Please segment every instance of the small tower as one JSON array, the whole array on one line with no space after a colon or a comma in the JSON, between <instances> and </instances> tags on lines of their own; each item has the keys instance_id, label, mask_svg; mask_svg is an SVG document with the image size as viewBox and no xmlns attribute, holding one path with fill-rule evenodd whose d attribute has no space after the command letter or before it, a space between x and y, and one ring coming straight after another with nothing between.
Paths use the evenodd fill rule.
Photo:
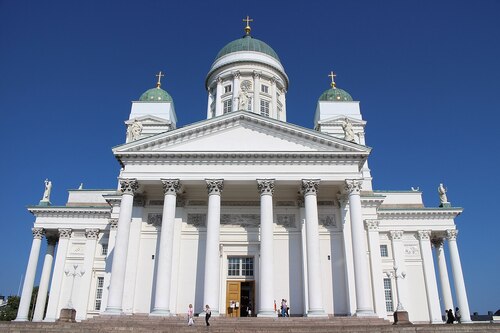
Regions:
<instances>
[{"instance_id":1,"label":"small tower","mask_svg":"<svg viewBox=\"0 0 500 333\"><path fill-rule=\"evenodd\" d=\"M288 89L288 78L277 54L269 45L264 42L252 37L250 24L253 20L248 17L242 21L246 22L245 33L242 38L230 42L220 50L209 71L205 83L208 94L207 119L219 116L234 111L247 111L286 122L286 93Z\"/></svg>"},{"instance_id":2,"label":"small tower","mask_svg":"<svg viewBox=\"0 0 500 333\"><path fill-rule=\"evenodd\" d=\"M160 71L157 75L157 79L156 87L148 90L141 95L138 101L133 101L131 111L129 118L125 123L127 126L127 143L133 141L177 128L176 127L177 118L175 112L174 103L172 98L167 91L161 89L161 78L165 75Z\"/></svg>"}]
</instances>

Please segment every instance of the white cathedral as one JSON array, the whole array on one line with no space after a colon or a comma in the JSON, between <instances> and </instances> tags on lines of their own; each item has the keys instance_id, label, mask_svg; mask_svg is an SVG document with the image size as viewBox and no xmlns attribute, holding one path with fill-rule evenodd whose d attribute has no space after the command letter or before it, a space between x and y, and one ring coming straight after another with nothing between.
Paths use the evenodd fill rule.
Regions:
<instances>
[{"instance_id":1,"label":"white cathedral","mask_svg":"<svg viewBox=\"0 0 500 333\"><path fill-rule=\"evenodd\" d=\"M286 95L290 81L277 54L269 45L251 36L248 17L245 35L224 46L217 55L206 77L205 84L208 93L207 119L178 128L173 99L161 86L161 71L156 87L148 90L133 104L127 121L126 141L112 150L121 167L117 189L71 189L65 206L50 204L51 183L47 180L43 200L27 209L35 216L32 243L17 320L27 321L43 236L47 241L33 321L56 321L64 308L75 308L77 321L104 314L111 315L148 314L152 316L172 316L185 314L189 303L200 314L208 304L214 316L243 316L276 317L282 299L286 299L292 315L313 317L340 316L370 316L393 320L395 310L406 311L413 323L441 323L445 309L460 307L463 322L470 322L469 308L457 244L457 231L454 220L463 210L451 206L441 184L440 207L424 207L420 190L398 191L374 190L368 164L371 149L365 143L365 125L358 102L335 84L333 72L331 88L320 95L314 117L314 130L286 122ZM451 290L448 265L453 275L454 295Z\"/></svg>"}]
</instances>

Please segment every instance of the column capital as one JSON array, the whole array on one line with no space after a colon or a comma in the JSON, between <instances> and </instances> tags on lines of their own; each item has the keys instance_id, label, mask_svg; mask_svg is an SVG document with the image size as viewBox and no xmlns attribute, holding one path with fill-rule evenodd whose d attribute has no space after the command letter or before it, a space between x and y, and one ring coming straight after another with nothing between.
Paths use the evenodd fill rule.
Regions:
<instances>
[{"instance_id":1,"label":"column capital","mask_svg":"<svg viewBox=\"0 0 500 333\"><path fill-rule=\"evenodd\" d=\"M218 85L222 85L223 80L221 76L218 76L216 79L216 81Z\"/></svg>"},{"instance_id":2,"label":"column capital","mask_svg":"<svg viewBox=\"0 0 500 333\"><path fill-rule=\"evenodd\" d=\"M54 235L48 235L50 236L46 236L47 245L55 245L57 242L57 237Z\"/></svg>"},{"instance_id":3,"label":"column capital","mask_svg":"<svg viewBox=\"0 0 500 333\"><path fill-rule=\"evenodd\" d=\"M179 179L163 179L162 177L161 181L163 186L163 190L165 195L169 194L173 195L177 195L177 194L180 190L181 185Z\"/></svg>"},{"instance_id":4,"label":"column capital","mask_svg":"<svg viewBox=\"0 0 500 333\"><path fill-rule=\"evenodd\" d=\"M138 190L139 186L137 179L133 178L121 178L119 179L120 187L120 191L124 194L128 194L135 195L136 191Z\"/></svg>"},{"instance_id":5,"label":"column capital","mask_svg":"<svg viewBox=\"0 0 500 333\"><path fill-rule=\"evenodd\" d=\"M110 230L117 230L118 224L118 220L116 219L111 219L109 220Z\"/></svg>"},{"instance_id":6,"label":"column capital","mask_svg":"<svg viewBox=\"0 0 500 333\"><path fill-rule=\"evenodd\" d=\"M454 229L448 229L450 230L446 230L446 238L449 240L456 240L456 239L458 235L458 230Z\"/></svg>"},{"instance_id":7,"label":"column capital","mask_svg":"<svg viewBox=\"0 0 500 333\"><path fill-rule=\"evenodd\" d=\"M443 246L444 240L442 237L434 237L431 239L431 243L435 248L439 248Z\"/></svg>"},{"instance_id":8,"label":"column capital","mask_svg":"<svg viewBox=\"0 0 500 333\"><path fill-rule=\"evenodd\" d=\"M45 233L44 229L39 227L34 227L33 229L32 227L32 232L34 240L35 239L42 239Z\"/></svg>"},{"instance_id":9,"label":"column capital","mask_svg":"<svg viewBox=\"0 0 500 333\"><path fill-rule=\"evenodd\" d=\"M366 219L365 221L364 219L365 226L368 231L378 231L379 229L379 225L380 221L378 220L370 219Z\"/></svg>"},{"instance_id":10,"label":"column capital","mask_svg":"<svg viewBox=\"0 0 500 333\"><path fill-rule=\"evenodd\" d=\"M239 70L234 71L232 73L233 77L239 79L241 75L241 74Z\"/></svg>"},{"instance_id":11,"label":"column capital","mask_svg":"<svg viewBox=\"0 0 500 333\"><path fill-rule=\"evenodd\" d=\"M304 196L314 194L312 195L317 195L318 193L318 186L319 188L320 179L302 179L301 187L301 191Z\"/></svg>"},{"instance_id":12,"label":"column capital","mask_svg":"<svg viewBox=\"0 0 500 333\"><path fill-rule=\"evenodd\" d=\"M64 228L62 229L58 229L59 233L59 238L67 239L71 238L72 230L73 229L68 228Z\"/></svg>"},{"instance_id":13,"label":"column capital","mask_svg":"<svg viewBox=\"0 0 500 333\"><path fill-rule=\"evenodd\" d=\"M261 72L259 72L254 70L252 74L253 77L256 78L260 78L261 76Z\"/></svg>"},{"instance_id":14,"label":"column capital","mask_svg":"<svg viewBox=\"0 0 500 333\"><path fill-rule=\"evenodd\" d=\"M336 195L337 199L339 202L340 206L344 205L345 206L348 202L348 197L347 195L342 193L339 191Z\"/></svg>"},{"instance_id":15,"label":"column capital","mask_svg":"<svg viewBox=\"0 0 500 333\"><path fill-rule=\"evenodd\" d=\"M215 194L216 194L220 195L222 191L224 186L223 181L225 180L221 179L205 179L207 187L208 195Z\"/></svg>"},{"instance_id":16,"label":"column capital","mask_svg":"<svg viewBox=\"0 0 500 333\"><path fill-rule=\"evenodd\" d=\"M419 230L418 232L418 236L419 240L430 240L431 234L431 230Z\"/></svg>"},{"instance_id":17,"label":"column capital","mask_svg":"<svg viewBox=\"0 0 500 333\"><path fill-rule=\"evenodd\" d=\"M275 179L257 179L257 186L260 194L263 195L268 194L272 196L274 192L275 183L274 185Z\"/></svg>"},{"instance_id":18,"label":"column capital","mask_svg":"<svg viewBox=\"0 0 500 333\"><path fill-rule=\"evenodd\" d=\"M97 239L99 235L100 230L98 229L85 229L85 235L87 239Z\"/></svg>"},{"instance_id":19,"label":"column capital","mask_svg":"<svg viewBox=\"0 0 500 333\"><path fill-rule=\"evenodd\" d=\"M360 194L361 189L363 180L359 179L346 179L345 182L345 189L348 193L349 195L352 194Z\"/></svg>"},{"instance_id":20,"label":"column capital","mask_svg":"<svg viewBox=\"0 0 500 333\"><path fill-rule=\"evenodd\" d=\"M391 240L395 241L402 240L404 231L399 230L397 231L390 231L389 235L391 239Z\"/></svg>"}]
</instances>

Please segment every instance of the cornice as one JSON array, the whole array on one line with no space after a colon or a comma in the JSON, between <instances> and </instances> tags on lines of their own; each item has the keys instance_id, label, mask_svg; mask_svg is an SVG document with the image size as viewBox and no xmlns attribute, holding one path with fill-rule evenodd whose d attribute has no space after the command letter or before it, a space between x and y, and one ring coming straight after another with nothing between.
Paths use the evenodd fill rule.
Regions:
<instances>
[{"instance_id":1,"label":"cornice","mask_svg":"<svg viewBox=\"0 0 500 333\"><path fill-rule=\"evenodd\" d=\"M410 209L389 209L379 208L377 211L379 217L386 220L391 219L418 219L423 218L430 219L452 219L456 217L462 213L463 209L458 207L456 208L447 209L437 208L432 208Z\"/></svg>"},{"instance_id":2,"label":"cornice","mask_svg":"<svg viewBox=\"0 0 500 333\"><path fill-rule=\"evenodd\" d=\"M52 206L45 207L39 206L32 206L27 208L29 212L30 212L37 217L54 217L77 218L110 218L111 210L109 207L68 207L60 206L62 207Z\"/></svg>"}]
</instances>

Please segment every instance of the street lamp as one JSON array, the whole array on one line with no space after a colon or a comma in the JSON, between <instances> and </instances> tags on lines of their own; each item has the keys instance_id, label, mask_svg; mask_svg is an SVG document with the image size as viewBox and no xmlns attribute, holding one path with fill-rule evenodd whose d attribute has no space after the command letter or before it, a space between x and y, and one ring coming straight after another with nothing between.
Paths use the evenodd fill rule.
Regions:
<instances>
[{"instance_id":1,"label":"street lamp","mask_svg":"<svg viewBox=\"0 0 500 333\"><path fill-rule=\"evenodd\" d=\"M75 322L76 315L76 311L73 306L72 302L72 298L74 283L76 277L82 277L85 273L84 269L77 271L78 267L78 264L73 264L73 271L66 269L64 272L67 277L71 277L71 285L69 298L67 304L65 308L61 309L60 316L58 321L67 322Z\"/></svg>"},{"instance_id":2,"label":"street lamp","mask_svg":"<svg viewBox=\"0 0 500 333\"><path fill-rule=\"evenodd\" d=\"M413 324L409 320L408 312L404 308L403 304L402 304L400 292L402 288L401 284L401 280L404 280L406 277L406 273L403 271L398 274L398 267L394 265L394 272L390 271L385 273L387 277L391 279L395 279L396 283L396 293L398 301L397 308L394 314L394 324Z\"/></svg>"}]
</instances>

